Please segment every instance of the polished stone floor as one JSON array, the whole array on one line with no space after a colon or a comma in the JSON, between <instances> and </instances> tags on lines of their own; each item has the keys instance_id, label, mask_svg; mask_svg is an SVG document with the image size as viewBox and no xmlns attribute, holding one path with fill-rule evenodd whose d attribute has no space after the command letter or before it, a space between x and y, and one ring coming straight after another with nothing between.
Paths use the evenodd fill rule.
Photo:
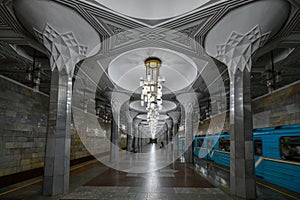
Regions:
<instances>
[{"instance_id":1,"label":"polished stone floor","mask_svg":"<svg viewBox=\"0 0 300 200\"><path fill-rule=\"evenodd\" d=\"M87 186L83 186L78 188L73 192L61 198L65 200L74 199L95 199L120 200L130 199L135 200L172 200L192 199L223 200L232 199L219 189L217 188L197 188L167 187L152 188L146 187L129 187L111 186L105 187Z\"/></svg>"},{"instance_id":2,"label":"polished stone floor","mask_svg":"<svg viewBox=\"0 0 300 200\"><path fill-rule=\"evenodd\" d=\"M183 199L192 200L196 199L217 200L237 199L228 195L228 191L215 187L216 183L212 180L208 180L195 169L195 165L182 163L178 161L162 169L149 173L130 173L118 171L107 167L99 162L95 160L75 166L71 169L70 186L70 190L67 194L51 197L41 197L42 181L41 177L14 185L9 187L0 189L0 199L9 200L48 200L53 199L57 200L62 199L66 200L77 199L94 199L125 200L130 199L134 200L169 199ZM264 187L258 185L257 189L258 199L295 199L279 193L268 188Z\"/></svg>"},{"instance_id":3,"label":"polished stone floor","mask_svg":"<svg viewBox=\"0 0 300 200\"><path fill-rule=\"evenodd\" d=\"M208 181L198 174L186 164L182 163L177 163L169 166L163 169L148 173L131 173L123 172L112 169L108 169L91 180L84 185L87 186L117 186L138 187L142 186L151 189L155 189L161 187L189 187L210 188L214 188L215 186L208 182Z\"/></svg>"},{"instance_id":4,"label":"polished stone floor","mask_svg":"<svg viewBox=\"0 0 300 200\"><path fill-rule=\"evenodd\" d=\"M205 179L199 175L190 167L186 164L180 163L175 163L163 169L150 173L139 174L122 172L112 169L108 169L89 181L83 186L77 188L72 192L64 196L62 199L119 199L146 200L173 199L177 200L186 198L191 199L208 199L221 200L231 199L230 197L210 183Z\"/></svg>"},{"instance_id":5,"label":"polished stone floor","mask_svg":"<svg viewBox=\"0 0 300 200\"><path fill-rule=\"evenodd\" d=\"M187 164L177 163L155 172L149 173L139 174L122 172L111 169L108 169L91 180L84 185L76 189L71 193L64 196L62 199L131 199L135 200L144 199L154 200L161 199L182 199L186 198L193 199L215 199L213 200L222 199L222 200L231 199L227 195L206 180L201 176L195 173Z\"/></svg>"},{"instance_id":6,"label":"polished stone floor","mask_svg":"<svg viewBox=\"0 0 300 200\"><path fill-rule=\"evenodd\" d=\"M21 199L29 200L42 199L107 199L111 200L122 199L131 199L135 200L144 199L154 200L161 199L183 199L187 198L192 199L220 199L225 200L231 198L223 192L194 171L189 165L181 163L173 164L165 168L152 173L138 174L121 172L107 167L96 161L92 161L71 171L70 190L68 194L52 197L44 197L40 195L41 191L41 179L32 180L37 182L27 187L18 189L7 194L0 196L0 199L12 199L16 200ZM11 189L20 187L31 182L27 182L12 187ZM1 191L3 195L4 189L3 188Z\"/></svg>"}]
</instances>

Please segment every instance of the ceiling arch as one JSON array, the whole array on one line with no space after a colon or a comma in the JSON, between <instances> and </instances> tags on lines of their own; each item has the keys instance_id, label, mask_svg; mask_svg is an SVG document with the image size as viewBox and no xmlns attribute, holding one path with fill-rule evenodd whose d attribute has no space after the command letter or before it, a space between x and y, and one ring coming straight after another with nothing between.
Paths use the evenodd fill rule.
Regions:
<instances>
[{"instance_id":1,"label":"ceiling arch","mask_svg":"<svg viewBox=\"0 0 300 200\"><path fill-rule=\"evenodd\" d=\"M166 81L164 84L165 88L173 92L177 91L189 86L197 77L197 68L194 62L188 57L181 53L173 51L168 49L158 48L145 48L135 49L131 51L122 54L114 59L109 65L108 70L108 74L112 81L120 87L132 92L136 91L139 87L139 83L140 77L145 77L145 71L144 60L151 56L159 57L162 61L162 65L160 69L160 76L165 77Z\"/></svg>"},{"instance_id":2,"label":"ceiling arch","mask_svg":"<svg viewBox=\"0 0 300 200\"><path fill-rule=\"evenodd\" d=\"M225 44L227 40L232 32L235 32L244 35L254 27L258 25L262 32L263 33L270 32L270 38L276 34L280 29L289 16L290 10L290 5L287 1L283 0L262 0L260 1L256 1L242 6L234 9L229 12L222 17L212 28L208 33L205 39L205 49L208 54L213 57L217 55L217 45Z\"/></svg>"},{"instance_id":3,"label":"ceiling arch","mask_svg":"<svg viewBox=\"0 0 300 200\"><path fill-rule=\"evenodd\" d=\"M162 103L162 110L158 110L159 113L166 113L176 109L177 107L176 103L175 103L172 101L168 101L164 100ZM146 107L142 106L141 107L141 102L139 101L134 101L129 104L130 109L141 113L145 113L147 112Z\"/></svg>"},{"instance_id":4,"label":"ceiling arch","mask_svg":"<svg viewBox=\"0 0 300 200\"><path fill-rule=\"evenodd\" d=\"M78 13L73 9L58 3L54 1L36 0L15 0L13 3L14 11L17 17L22 23L26 30L34 36L36 30L42 32L48 24L61 34L72 33L75 37L78 42L88 47L87 52L87 56L95 55L100 49L100 39L99 35L93 27ZM77 25L80 24L80 26Z\"/></svg>"},{"instance_id":5,"label":"ceiling arch","mask_svg":"<svg viewBox=\"0 0 300 200\"><path fill-rule=\"evenodd\" d=\"M211 0L189 0L187 4L185 1L177 0L151 0L153 1L145 0L121 0L123 1L117 0L94 0L112 10L130 17L142 19L153 20L157 20L170 18L181 15L201 6L210 1Z\"/></svg>"}]
</instances>

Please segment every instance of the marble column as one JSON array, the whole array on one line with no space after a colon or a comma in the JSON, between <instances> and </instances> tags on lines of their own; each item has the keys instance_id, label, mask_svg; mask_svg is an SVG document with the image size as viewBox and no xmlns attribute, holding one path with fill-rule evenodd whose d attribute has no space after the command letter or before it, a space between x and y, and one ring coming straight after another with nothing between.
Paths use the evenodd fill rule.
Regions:
<instances>
[{"instance_id":1,"label":"marble column","mask_svg":"<svg viewBox=\"0 0 300 200\"><path fill-rule=\"evenodd\" d=\"M128 131L127 135L126 144L126 148L127 152L130 152L132 150L133 134L133 123L132 121L128 121L127 124L127 128L128 126L127 131Z\"/></svg>"},{"instance_id":2,"label":"marble column","mask_svg":"<svg viewBox=\"0 0 300 200\"><path fill-rule=\"evenodd\" d=\"M70 140L71 112L72 90L72 80L75 64L86 57L87 47L79 44L77 40L72 32L61 34L48 24L47 24L42 32L35 30L35 33L38 38L44 45L48 51L50 59L50 66L52 71L51 75L51 79L48 121L46 145L44 172L43 189L42 191L43 195L55 195L67 192L69 188L70 154Z\"/></svg>"},{"instance_id":3,"label":"marble column","mask_svg":"<svg viewBox=\"0 0 300 200\"><path fill-rule=\"evenodd\" d=\"M186 162L190 163L193 162L193 156L192 158L193 152L191 142L193 139L193 119L192 110L186 110L185 113L185 147L186 151L184 155L185 155L185 162Z\"/></svg>"},{"instance_id":4,"label":"marble column","mask_svg":"<svg viewBox=\"0 0 300 200\"><path fill-rule=\"evenodd\" d=\"M110 148L110 162L117 162L119 158L119 130L120 130L118 121L114 120L112 120L111 123L111 127Z\"/></svg>"},{"instance_id":5,"label":"marble column","mask_svg":"<svg viewBox=\"0 0 300 200\"><path fill-rule=\"evenodd\" d=\"M127 145L126 149L128 152L132 151L132 145L134 133L133 122L133 120L138 113L136 112L131 111L128 113L127 120L127 127L128 125L127 132L127 136L126 145Z\"/></svg>"},{"instance_id":6,"label":"marble column","mask_svg":"<svg viewBox=\"0 0 300 200\"><path fill-rule=\"evenodd\" d=\"M251 94L251 81L250 79L252 62L251 58L258 48L263 45L268 37L269 33L265 34L261 34L259 26L255 26L254 28L244 35L233 32L225 44L217 46L217 59L218 59L227 65L230 78L230 134L231 132L230 141L230 188L232 193L237 196L247 199L256 199L255 174L253 149L252 126Z\"/></svg>"},{"instance_id":7,"label":"marble column","mask_svg":"<svg viewBox=\"0 0 300 200\"><path fill-rule=\"evenodd\" d=\"M139 128L140 122L143 120L138 119L134 119L133 122L133 127L134 131L133 138L132 146L133 152L138 152L139 148L138 150L139 134Z\"/></svg>"},{"instance_id":8,"label":"marble column","mask_svg":"<svg viewBox=\"0 0 300 200\"><path fill-rule=\"evenodd\" d=\"M141 151L141 135L140 137L141 133L141 127L142 126L138 125L137 132L137 152L140 153Z\"/></svg>"},{"instance_id":9,"label":"marble column","mask_svg":"<svg viewBox=\"0 0 300 200\"><path fill-rule=\"evenodd\" d=\"M119 147L120 129L121 109L125 102L129 100L129 95L125 94L126 93L114 92L110 92L106 94L109 96L111 103L113 116L112 125L111 137L110 154L110 161L113 162L117 162L119 159L119 152L120 148Z\"/></svg>"},{"instance_id":10,"label":"marble column","mask_svg":"<svg viewBox=\"0 0 300 200\"><path fill-rule=\"evenodd\" d=\"M178 128L179 125L178 125L180 122L180 112L172 111L174 112L169 112L168 114L172 120L172 138L175 138L177 134Z\"/></svg>"},{"instance_id":11,"label":"marble column","mask_svg":"<svg viewBox=\"0 0 300 200\"><path fill-rule=\"evenodd\" d=\"M194 132L193 127L193 120L194 112L196 112L197 113L199 109L197 97L195 93L191 92L192 93L185 93L178 95L177 94L177 99L184 108L185 122L185 149L186 151L184 155L185 155L185 162L192 163L193 161L193 153L192 144Z\"/></svg>"},{"instance_id":12,"label":"marble column","mask_svg":"<svg viewBox=\"0 0 300 200\"><path fill-rule=\"evenodd\" d=\"M169 142L169 130L167 125L166 123L164 130L165 128L165 143L163 144L167 145Z\"/></svg>"},{"instance_id":13,"label":"marble column","mask_svg":"<svg viewBox=\"0 0 300 200\"><path fill-rule=\"evenodd\" d=\"M179 143L178 134L178 129L180 121L180 112L172 111L174 112L169 112L168 114L171 118L173 123L172 126L173 127L172 132L173 133L172 138L171 148L173 153L173 160L175 160L175 156L176 158L179 154L179 150L178 141Z\"/></svg>"},{"instance_id":14,"label":"marble column","mask_svg":"<svg viewBox=\"0 0 300 200\"><path fill-rule=\"evenodd\" d=\"M164 145L167 145L168 143L168 128L166 123L163 127L162 131L163 131L162 135L163 133L163 139Z\"/></svg>"},{"instance_id":15,"label":"marble column","mask_svg":"<svg viewBox=\"0 0 300 200\"><path fill-rule=\"evenodd\" d=\"M172 141L173 133L173 121L171 118L166 121L167 125L167 133L168 137L167 144Z\"/></svg>"}]
</instances>

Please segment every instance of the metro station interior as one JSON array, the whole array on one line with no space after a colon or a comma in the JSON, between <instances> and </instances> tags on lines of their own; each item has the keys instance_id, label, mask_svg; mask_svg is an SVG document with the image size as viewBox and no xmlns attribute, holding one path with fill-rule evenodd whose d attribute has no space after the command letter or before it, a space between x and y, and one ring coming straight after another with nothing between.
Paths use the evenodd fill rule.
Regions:
<instances>
[{"instance_id":1,"label":"metro station interior","mask_svg":"<svg viewBox=\"0 0 300 200\"><path fill-rule=\"evenodd\" d=\"M0 199L66 199L154 199L300 199L300 0L151 0L0 0Z\"/></svg>"}]
</instances>

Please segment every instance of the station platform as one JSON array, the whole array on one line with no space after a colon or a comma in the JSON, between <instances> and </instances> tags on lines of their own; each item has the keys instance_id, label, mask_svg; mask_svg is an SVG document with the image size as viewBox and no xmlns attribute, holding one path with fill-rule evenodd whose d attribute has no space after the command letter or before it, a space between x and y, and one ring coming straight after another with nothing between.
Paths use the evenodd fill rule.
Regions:
<instances>
[{"instance_id":1,"label":"station platform","mask_svg":"<svg viewBox=\"0 0 300 200\"><path fill-rule=\"evenodd\" d=\"M52 197L47 197L41 196L42 179L40 178L30 180L16 185L1 189L0 199L8 199L12 200L25 199L31 200L38 199L96 199L132 199L136 200L141 199L183 199L187 198L192 199L223 199L221 200L231 199L230 197L200 175L195 172L190 165L182 163L175 163L165 168L152 173L141 174L137 174L122 172L106 167L96 160L95 160L76 166L71 169L70 188L70 192L64 195Z\"/></svg>"},{"instance_id":2,"label":"station platform","mask_svg":"<svg viewBox=\"0 0 300 200\"><path fill-rule=\"evenodd\" d=\"M107 167L96 160L92 160L81 164L76 165L71 168L70 185L70 189L68 193L59 196L47 197L41 195L42 187L42 177L40 177L23 182L4 188L0 189L0 199L9 200L60 200L84 199L123 200L131 199L134 200L163 200L170 199L174 200L185 199L191 200L195 199L216 200L221 200L238 199L230 195L229 190L221 187L211 179L209 179L198 172L194 164L181 163L179 158L179 160L163 169L158 170L154 172L141 174L121 172ZM298 199L292 196L261 185L257 184L257 199Z\"/></svg>"}]
</instances>

